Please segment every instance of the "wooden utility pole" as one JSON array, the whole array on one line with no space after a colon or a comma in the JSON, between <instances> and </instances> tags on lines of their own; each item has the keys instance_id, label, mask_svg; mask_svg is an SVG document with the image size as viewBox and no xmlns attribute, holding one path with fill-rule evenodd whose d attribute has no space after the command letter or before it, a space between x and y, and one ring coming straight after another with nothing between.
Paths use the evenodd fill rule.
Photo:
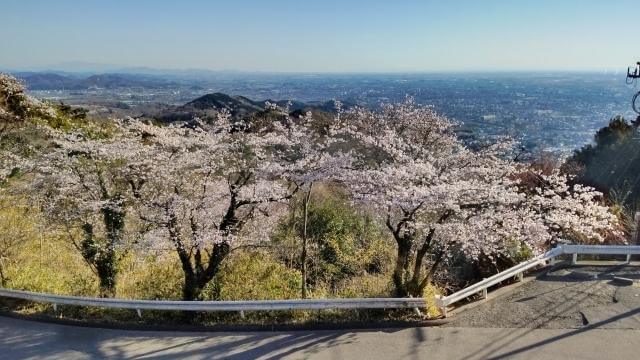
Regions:
<instances>
[{"instance_id":1,"label":"wooden utility pole","mask_svg":"<svg viewBox=\"0 0 640 360\"><path fill-rule=\"evenodd\" d=\"M634 232L633 241L636 245L640 244L640 211L635 213L634 220Z\"/></svg>"},{"instance_id":2,"label":"wooden utility pole","mask_svg":"<svg viewBox=\"0 0 640 360\"><path fill-rule=\"evenodd\" d=\"M302 274L302 280L301 295L304 300L307 296L307 252L308 236L307 232L308 222L308 213L309 203L313 186L313 182L309 183L309 188L303 199L303 223L302 246L301 260Z\"/></svg>"}]
</instances>

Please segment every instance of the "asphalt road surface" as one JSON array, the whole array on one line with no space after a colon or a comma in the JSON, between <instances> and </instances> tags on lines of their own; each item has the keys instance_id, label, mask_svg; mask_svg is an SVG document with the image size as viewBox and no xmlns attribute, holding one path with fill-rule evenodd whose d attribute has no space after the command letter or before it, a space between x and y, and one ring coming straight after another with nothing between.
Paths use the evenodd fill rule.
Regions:
<instances>
[{"instance_id":1,"label":"asphalt road surface","mask_svg":"<svg viewBox=\"0 0 640 360\"><path fill-rule=\"evenodd\" d=\"M431 327L367 331L312 331L233 333L197 333L130 331L66 326L0 317L0 359L99 359L103 358L126 359L284 359L472 359L637 359L640 340L640 330L626 329L599 329L595 326L577 329L524 329Z\"/></svg>"},{"instance_id":2,"label":"asphalt road surface","mask_svg":"<svg viewBox=\"0 0 640 360\"><path fill-rule=\"evenodd\" d=\"M640 359L640 287L619 285L612 281L613 276L622 275L631 278L640 278L639 267L580 267L558 270L509 290L500 296L456 314L447 326L380 330L340 330L234 333L212 332L169 332L131 331L69 326L0 317L0 359L201 359L386 359Z\"/></svg>"},{"instance_id":3,"label":"asphalt road surface","mask_svg":"<svg viewBox=\"0 0 640 360\"><path fill-rule=\"evenodd\" d=\"M559 329L580 328L596 323L600 329L631 329L640 330L640 286L627 286L613 280L614 276L640 280L640 266L577 266L577 267L561 268L540 276L535 280L516 287L508 287L503 295L480 304L474 308L455 315L447 326L458 327L533 328ZM640 347L640 337L638 343Z\"/></svg>"}]
</instances>

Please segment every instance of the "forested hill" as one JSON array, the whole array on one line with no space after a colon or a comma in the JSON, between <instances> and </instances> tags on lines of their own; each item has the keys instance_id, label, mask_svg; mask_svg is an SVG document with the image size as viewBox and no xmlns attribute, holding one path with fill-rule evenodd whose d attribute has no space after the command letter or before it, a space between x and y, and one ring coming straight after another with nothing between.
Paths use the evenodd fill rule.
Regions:
<instances>
[{"instance_id":1,"label":"forested hill","mask_svg":"<svg viewBox=\"0 0 640 360\"><path fill-rule=\"evenodd\" d=\"M186 109L190 108L194 109L203 110L215 108L216 109L226 109L233 113L247 113L264 110L264 102L252 101L252 100L242 96L232 96L222 93L210 93L212 94L207 94L185 104L182 108Z\"/></svg>"},{"instance_id":2,"label":"forested hill","mask_svg":"<svg viewBox=\"0 0 640 360\"><path fill-rule=\"evenodd\" d=\"M577 173L579 181L594 186L607 193L614 201L625 204L633 209L638 209L640 202L640 134L638 121L630 122L621 117L611 119L609 125L599 130L594 137L594 145L588 145L577 151L568 163L568 167Z\"/></svg>"},{"instance_id":3,"label":"forested hill","mask_svg":"<svg viewBox=\"0 0 640 360\"><path fill-rule=\"evenodd\" d=\"M316 102L306 102L268 99L259 101L250 99L243 96L235 96L222 93L210 93L197 98L183 105L164 109L150 116L162 122L186 121L190 120L194 117L198 117L206 120L217 114L217 112L223 109L229 111L234 119L252 119L264 116L268 111L266 107L266 103L272 103L284 108L288 107L290 112L297 113L302 113L308 111L312 111L316 116L327 116L337 110L334 101ZM348 102L345 106L350 107L355 105Z\"/></svg>"}]
</instances>

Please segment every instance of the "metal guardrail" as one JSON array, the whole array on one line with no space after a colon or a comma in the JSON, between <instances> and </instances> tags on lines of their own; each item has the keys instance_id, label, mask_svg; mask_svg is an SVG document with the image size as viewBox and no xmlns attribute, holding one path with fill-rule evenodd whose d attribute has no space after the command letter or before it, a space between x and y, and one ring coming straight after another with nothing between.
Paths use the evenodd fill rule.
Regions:
<instances>
[{"instance_id":1,"label":"metal guardrail","mask_svg":"<svg viewBox=\"0 0 640 360\"><path fill-rule=\"evenodd\" d=\"M427 306L425 298L360 298L338 299L307 299L285 300L235 301L171 301L149 300L131 300L111 298L93 298L47 294L16 290L0 289L0 297L7 297L45 303L51 303L57 312L57 305L91 306L98 307L137 310L139 317L142 310L179 311L200 311L204 312L217 311L241 311L304 310L339 309L372 309L395 308L423 308Z\"/></svg>"},{"instance_id":2,"label":"metal guardrail","mask_svg":"<svg viewBox=\"0 0 640 360\"><path fill-rule=\"evenodd\" d=\"M572 264L576 264L578 260L578 255L582 254L597 255L626 255L626 263L630 262L632 255L640 255L640 246L626 246L622 245L618 246L614 245L613 246L607 245L562 245L563 253L572 255Z\"/></svg>"},{"instance_id":3,"label":"metal guardrail","mask_svg":"<svg viewBox=\"0 0 640 360\"><path fill-rule=\"evenodd\" d=\"M478 294L482 294L482 298L487 299L487 289L490 287L510 278L517 278L521 281L524 272L542 264L555 261L556 257L567 254L572 254L572 264L577 264L578 254L603 255L626 255L626 262L629 263L632 255L640 255L640 246L612 245L567 245L563 244L541 255L492 276L457 292L446 296L436 295L435 301L437 306L443 316L447 316L447 307L459 301Z\"/></svg>"},{"instance_id":4,"label":"metal guardrail","mask_svg":"<svg viewBox=\"0 0 640 360\"><path fill-rule=\"evenodd\" d=\"M436 297L436 304L438 308L443 309L447 306L473 295L483 292L483 297L486 298L486 294L487 288L499 283L507 279L519 276L528 270L553 259L562 254L562 248L555 248L550 251L492 276L455 293L443 297L443 296Z\"/></svg>"},{"instance_id":5,"label":"metal guardrail","mask_svg":"<svg viewBox=\"0 0 640 360\"><path fill-rule=\"evenodd\" d=\"M89 306L109 308L136 310L140 317L142 310L177 311L200 311L204 312L217 311L238 311L242 314L246 311L301 310L346 309L361 309L408 308L417 309L427 307L427 302L425 298L361 298L339 299L305 299L283 300L235 301L170 301L148 300L133 300L110 298L95 298L59 295L7 289L0 288L0 297L12 298L52 304L55 312L58 305ZM640 246L577 245L561 245L541 255L499 273L448 296L435 296L436 305L445 317L447 307L459 301L480 293L486 298L488 288L510 278L516 277L521 280L524 272L548 262L554 262L557 257L566 254L573 255L572 264L576 263L578 254L623 255L627 255L627 263L632 255L640 255Z\"/></svg>"}]
</instances>

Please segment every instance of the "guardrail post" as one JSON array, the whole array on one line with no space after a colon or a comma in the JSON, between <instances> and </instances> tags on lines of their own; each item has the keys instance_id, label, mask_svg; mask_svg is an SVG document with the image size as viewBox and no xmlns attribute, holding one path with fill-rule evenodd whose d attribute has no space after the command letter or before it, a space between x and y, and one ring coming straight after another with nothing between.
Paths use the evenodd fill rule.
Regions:
<instances>
[{"instance_id":1,"label":"guardrail post","mask_svg":"<svg viewBox=\"0 0 640 360\"><path fill-rule=\"evenodd\" d=\"M414 308L413 309L415 313L418 317L422 317L422 314L419 308L416 307Z\"/></svg>"},{"instance_id":2,"label":"guardrail post","mask_svg":"<svg viewBox=\"0 0 640 360\"><path fill-rule=\"evenodd\" d=\"M487 299L488 295L487 287L486 287L482 289L481 293L482 299ZM487 279L485 278L483 278L483 281Z\"/></svg>"},{"instance_id":3,"label":"guardrail post","mask_svg":"<svg viewBox=\"0 0 640 360\"><path fill-rule=\"evenodd\" d=\"M242 310L239 312L241 319L245 319L245 314L243 310Z\"/></svg>"},{"instance_id":4,"label":"guardrail post","mask_svg":"<svg viewBox=\"0 0 640 360\"><path fill-rule=\"evenodd\" d=\"M572 260L571 264L576 266L578 258L578 254L577 253L573 253L575 254L572 254Z\"/></svg>"},{"instance_id":5,"label":"guardrail post","mask_svg":"<svg viewBox=\"0 0 640 360\"><path fill-rule=\"evenodd\" d=\"M626 257L626 262L624 263L629 264L631 263L631 254L627 254Z\"/></svg>"},{"instance_id":6,"label":"guardrail post","mask_svg":"<svg viewBox=\"0 0 640 360\"><path fill-rule=\"evenodd\" d=\"M141 311L140 309L136 309L136 311L138 318L142 319Z\"/></svg>"},{"instance_id":7,"label":"guardrail post","mask_svg":"<svg viewBox=\"0 0 640 360\"><path fill-rule=\"evenodd\" d=\"M516 276L518 282L522 282L523 280L523 273L521 272L522 273L518 273Z\"/></svg>"},{"instance_id":8,"label":"guardrail post","mask_svg":"<svg viewBox=\"0 0 640 360\"><path fill-rule=\"evenodd\" d=\"M57 313L57 304L55 303L52 304L54 312L56 315Z\"/></svg>"},{"instance_id":9,"label":"guardrail post","mask_svg":"<svg viewBox=\"0 0 640 360\"><path fill-rule=\"evenodd\" d=\"M434 295L436 307L438 308L438 309L442 317L446 318L447 316L447 311L445 303L444 305L444 300L442 296L443 295Z\"/></svg>"},{"instance_id":10,"label":"guardrail post","mask_svg":"<svg viewBox=\"0 0 640 360\"><path fill-rule=\"evenodd\" d=\"M416 314L418 317L422 317L422 314L418 307L414 307L413 309ZM409 295L409 298L413 298L413 296Z\"/></svg>"}]
</instances>

